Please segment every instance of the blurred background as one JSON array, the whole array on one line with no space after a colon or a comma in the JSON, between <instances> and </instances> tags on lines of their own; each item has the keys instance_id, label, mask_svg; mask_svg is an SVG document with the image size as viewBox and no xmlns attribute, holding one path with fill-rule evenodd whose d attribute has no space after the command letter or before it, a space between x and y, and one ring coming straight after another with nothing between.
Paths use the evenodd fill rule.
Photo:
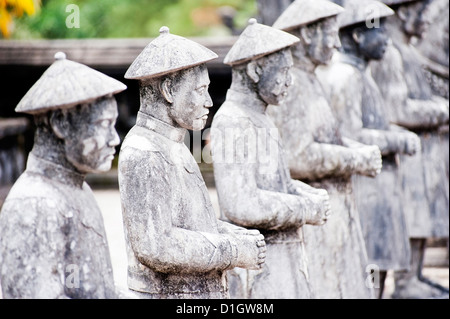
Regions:
<instances>
[{"instance_id":1,"label":"blurred background","mask_svg":"<svg viewBox=\"0 0 450 319\"><path fill-rule=\"evenodd\" d=\"M227 16L232 15L237 28L244 27L249 17L256 13L256 4L254 0L111 0L96 1L91 0L1 0L0 5L2 12L0 23L3 36L13 39L56 39L79 38L119 38L154 37L158 35L159 28L163 25L170 25L172 33L184 36L208 36L229 35L231 31L224 22ZM71 4L76 4L80 9L80 28L66 28L66 7ZM7 6L16 8L9 11L9 18L4 12ZM9 24L14 17L20 19L14 19L14 24Z\"/></svg>"}]
</instances>

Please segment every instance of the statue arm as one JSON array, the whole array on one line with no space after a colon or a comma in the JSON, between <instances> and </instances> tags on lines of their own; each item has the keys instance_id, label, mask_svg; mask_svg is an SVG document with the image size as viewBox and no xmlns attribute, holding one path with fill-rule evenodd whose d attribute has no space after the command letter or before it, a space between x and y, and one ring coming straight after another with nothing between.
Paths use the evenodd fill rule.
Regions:
<instances>
[{"instance_id":1,"label":"statue arm","mask_svg":"<svg viewBox=\"0 0 450 319\"><path fill-rule=\"evenodd\" d=\"M221 201L221 205L225 214L233 223L245 227L272 230L294 227L300 227L308 222L307 217L310 213L309 210L315 210L316 206L305 196L274 191L260 189L257 185L251 173L251 168L247 168L242 170L223 167L229 176L220 177L217 187ZM217 165L218 175L222 174L222 168Z\"/></svg>"},{"instance_id":2,"label":"statue arm","mask_svg":"<svg viewBox=\"0 0 450 319\"><path fill-rule=\"evenodd\" d=\"M194 231L174 226L172 222L172 216L176 214L176 210L180 209L178 203L173 203L170 190L175 186L170 183L170 168L166 167L161 155L154 152L149 152L142 154L137 150L128 148L129 154L126 149L121 151L122 160L119 166L119 179L124 218L131 246L137 258L142 264L159 272L165 273L208 272L212 270L222 270L234 267L237 262L237 247L235 239L231 236L213 233Z\"/></svg>"},{"instance_id":3,"label":"statue arm","mask_svg":"<svg viewBox=\"0 0 450 319\"><path fill-rule=\"evenodd\" d=\"M363 81L361 77L358 73L349 73L342 81L338 83L329 84L330 99L332 108L340 124L340 130L343 136L354 139L363 144L370 145L374 145L378 146L383 156L384 155L397 152L398 144L395 134L382 130L371 129L364 127L362 108L363 99L362 95L363 89L362 85Z\"/></svg>"},{"instance_id":4,"label":"statue arm","mask_svg":"<svg viewBox=\"0 0 450 319\"><path fill-rule=\"evenodd\" d=\"M423 129L436 128L444 124L448 124L449 118L448 101L440 97L434 97L429 100L425 100L413 99L408 97L408 86L406 82L402 56L398 50L394 45L390 45L382 62L376 62L372 63L372 74L391 112L390 117L393 122L408 129Z\"/></svg>"},{"instance_id":5,"label":"statue arm","mask_svg":"<svg viewBox=\"0 0 450 319\"><path fill-rule=\"evenodd\" d=\"M225 145L222 133L216 122L216 127L212 129L211 134L215 179L221 207L224 213L233 223L245 227L252 227L260 229L276 229L292 227L299 227L309 222L309 216L317 210L317 205L306 196L301 196L283 192L280 184L280 190L266 190L259 187L257 181L257 176L270 173L260 169L262 167L256 163L261 160L257 153L256 143L246 143L246 141L256 141L256 137L248 134L257 134L247 127L241 127L236 130L245 133L234 135L230 140L228 135L229 145ZM278 152L268 160L276 164L275 170L278 166ZM229 127L233 125L232 120L228 117L222 121ZM226 152L234 152L234 150L246 150L238 153L225 155ZM243 123L239 123L233 127L238 127ZM231 163L225 159L232 159ZM233 148L228 148L231 144Z\"/></svg>"},{"instance_id":6,"label":"statue arm","mask_svg":"<svg viewBox=\"0 0 450 319\"><path fill-rule=\"evenodd\" d=\"M395 123L409 129L432 129L449 123L449 104L447 99L435 96L429 100L407 99L405 105L397 116Z\"/></svg>"},{"instance_id":7,"label":"statue arm","mask_svg":"<svg viewBox=\"0 0 450 319\"><path fill-rule=\"evenodd\" d=\"M289 157L290 160L289 165L291 169L291 173L294 178L315 180L331 176L337 177L340 176L349 176L356 173L372 176L377 174L376 172L378 168L377 158L381 159L379 148L376 146L370 146L359 143L351 147L347 145L340 145L312 142L305 151L296 158L292 156Z\"/></svg>"}]
</instances>

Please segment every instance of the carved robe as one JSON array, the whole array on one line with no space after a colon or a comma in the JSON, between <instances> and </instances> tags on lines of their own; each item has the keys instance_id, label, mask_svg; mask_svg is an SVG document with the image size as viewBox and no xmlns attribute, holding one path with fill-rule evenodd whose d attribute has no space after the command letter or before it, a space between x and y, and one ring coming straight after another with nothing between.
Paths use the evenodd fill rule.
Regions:
<instances>
[{"instance_id":1,"label":"carved robe","mask_svg":"<svg viewBox=\"0 0 450 319\"><path fill-rule=\"evenodd\" d=\"M320 79L329 95L331 105L335 111L343 135L356 137L361 143L378 145L383 155L383 167L380 175L375 178L360 176L353 176L353 187L370 264L374 264L380 270L400 270L409 268L410 254L409 237L402 203L398 155L400 149L395 137L396 131L390 127L383 99L375 83L365 62L356 57L338 53L337 58L324 72L318 72Z\"/></svg>"},{"instance_id":2,"label":"carved robe","mask_svg":"<svg viewBox=\"0 0 450 319\"><path fill-rule=\"evenodd\" d=\"M114 283L112 267L102 215L89 186L84 181L83 176L35 156L30 152L26 170L13 186L2 208L0 215L0 273L4 298L24 298L28 299L69 298L92 299L117 298Z\"/></svg>"},{"instance_id":3,"label":"carved robe","mask_svg":"<svg viewBox=\"0 0 450 319\"><path fill-rule=\"evenodd\" d=\"M136 124L129 132L122 145L119 160L119 182L128 258L128 286L142 298L228 298L228 286L226 281L225 270L233 268L237 258L237 246L230 234L221 234L227 230L227 224L218 221L212 206L206 186L198 166L189 150L184 143L186 129L176 128L139 111Z\"/></svg>"},{"instance_id":4,"label":"carved robe","mask_svg":"<svg viewBox=\"0 0 450 319\"><path fill-rule=\"evenodd\" d=\"M211 133L211 140L215 180L221 210L223 217L240 226L258 229L265 237L267 246L266 259L263 269L259 271L238 269L231 276L234 286L232 298L265 299L269 298L290 299L312 298L308 280L307 260L304 248L302 229L303 221L299 216L310 207L307 199L299 195L299 185L291 178L277 129L265 112L266 104L253 95L239 92L229 89L226 100L214 117Z\"/></svg>"},{"instance_id":5,"label":"carved robe","mask_svg":"<svg viewBox=\"0 0 450 319\"><path fill-rule=\"evenodd\" d=\"M286 149L291 175L316 187L325 189L329 192L332 213L323 227L304 226L304 231L311 286L316 298L326 299L335 298L371 298L371 293L365 283L366 274L365 269L368 264L368 259L353 195L350 177L354 169L349 156L340 156L340 152L348 152L342 142L338 126L322 87L313 71L303 70L297 66L290 70L295 85L290 87L288 96L281 106L269 106L268 113L279 129Z\"/></svg>"},{"instance_id":6,"label":"carved robe","mask_svg":"<svg viewBox=\"0 0 450 319\"><path fill-rule=\"evenodd\" d=\"M449 102L441 97L432 95L431 89L426 82L419 63L418 53L412 46L398 43L389 47L383 60L378 63L374 63L372 67L375 78L386 101L395 111L390 114L392 122L397 123L417 133L421 139L422 153L412 157L401 156L402 168L400 172L402 177L403 202L408 219L409 232L412 238L442 237L449 237L449 196L448 163L448 123L443 130L441 125L434 123L430 123L427 113L438 105L447 109L447 120Z\"/></svg>"}]
</instances>

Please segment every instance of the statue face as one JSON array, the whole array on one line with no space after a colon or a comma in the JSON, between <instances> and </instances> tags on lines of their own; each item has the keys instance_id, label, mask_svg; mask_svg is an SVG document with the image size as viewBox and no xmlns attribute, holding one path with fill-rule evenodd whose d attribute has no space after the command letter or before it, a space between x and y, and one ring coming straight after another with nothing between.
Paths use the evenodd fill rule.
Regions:
<instances>
[{"instance_id":1,"label":"statue face","mask_svg":"<svg viewBox=\"0 0 450 319\"><path fill-rule=\"evenodd\" d=\"M292 79L289 72L293 64L292 55L290 49L284 49L284 50L271 54L260 59L258 63L260 70L259 78L257 85L259 95L267 104L278 105L284 100L287 95L287 89L292 83Z\"/></svg>"},{"instance_id":2,"label":"statue face","mask_svg":"<svg viewBox=\"0 0 450 319\"><path fill-rule=\"evenodd\" d=\"M385 30L384 23L382 22L379 28L366 28L360 29L358 37L358 44L360 53L368 60L381 60L385 53L388 45L389 37Z\"/></svg>"},{"instance_id":3,"label":"statue face","mask_svg":"<svg viewBox=\"0 0 450 319\"><path fill-rule=\"evenodd\" d=\"M89 105L85 105L75 109L67 111L71 114L68 115L70 126L67 130L67 135L64 139L67 160L78 169L81 173L104 172L110 170L115 151L115 147L121 142L115 129L115 125L118 115L117 104L114 97L113 97L98 100Z\"/></svg>"},{"instance_id":4,"label":"statue face","mask_svg":"<svg viewBox=\"0 0 450 319\"><path fill-rule=\"evenodd\" d=\"M403 5L398 9L398 15L403 22L403 28L404 32L411 36L415 36L420 37L425 33L429 26L431 22L429 19L427 12L428 4L430 2L426 1L417 1Z\"/></svg>"},{"instance_id":5,"label":"statue face","mask_svg":"<svg viewBox=\"0 0 450 319\"><path fill-rule=\"evenodd\" d=\"M338 49L341 45L339 37L339 29L336 17L332 17L324 20L314 25L312 30L311 43L308 48L308 55L315 65L327 64L330 62L336 49Z\"/></svg>"},{"instance_id":6,"label":"statue face","mask_svg":"<svg viewBox=\"0 0 450 319\"><path fill-rule=\"evenodd\" d=\"M205 126L208 118L209 108L213 106L212 100L209 94L208 89L210 82L208 72L205 65L201 65L187 70L183 72L172 81L171 94L173 99L169 113L172 119L181 127L191 130L197 131L203 129Z\"/></svg>"}]
</instances>

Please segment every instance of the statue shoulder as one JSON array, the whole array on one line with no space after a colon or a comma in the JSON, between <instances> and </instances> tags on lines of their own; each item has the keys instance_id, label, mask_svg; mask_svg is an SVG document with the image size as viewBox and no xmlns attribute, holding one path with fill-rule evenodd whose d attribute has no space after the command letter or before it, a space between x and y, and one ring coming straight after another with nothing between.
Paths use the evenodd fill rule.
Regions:
<instances>
[{"instance_id":1,"label":"statue shoulder","mask_svg":"<svg viewBox=\"0 0 450 319\"><path fill-rule=\"evenodd\" d=\"M360 86L362 82L362 76L360 71L355 67L347 63L339 62L334 62L326 66L321 66L316 69L316 74L319 81L323 87L326 92L344 92L349 89L355 90L353 88Z\"/></svg>"},{"instance_id":2,"label":"statue shoulder","mask_svg":"<svg viewBox=\"0 0 450 319\"><path fill-rule=\"evenodd\" d=\"M71 209L67 202L67 198L60 193L55 185L52 185L51 180L39 180L35 178L29 178L26 176L22 176L23 178L19 179L11 190L3 205L1 212L2 217L0 224L4 225L5 222L13 225L21 225L25 227L35 228L38 220L48 220L60 225L64 223L64 216ZM12 232L16 233L17 229Z\"/></svg>"},{"instance_id":3,"label":"statue shoulder","mask_svg":"<svg viewBox=\"0 0 450 319\"><path fill-rule=\"evenodd\" d=\"M30 171L26 170L19 178L13 186L6 199L7 200L14 200L23 201L32 200L36 198L49 202L58 202L59 198L55 198L59 192L60 183L59 184L44 176Z\"/></svg>"},{"instance_id":4,"label":"statue shoulder","mask_svg":"<svg viewBox=\"0 0 450 319\"><path fill-rule=\"evenodd\" d=\"M212 127L213 128L219 129L236 127L240 127L248 125L251 121L250 122L250 117L247 113L243 107L234 102L230 101L225 101L213 118Z\"/></svg>"}]
</instances>

